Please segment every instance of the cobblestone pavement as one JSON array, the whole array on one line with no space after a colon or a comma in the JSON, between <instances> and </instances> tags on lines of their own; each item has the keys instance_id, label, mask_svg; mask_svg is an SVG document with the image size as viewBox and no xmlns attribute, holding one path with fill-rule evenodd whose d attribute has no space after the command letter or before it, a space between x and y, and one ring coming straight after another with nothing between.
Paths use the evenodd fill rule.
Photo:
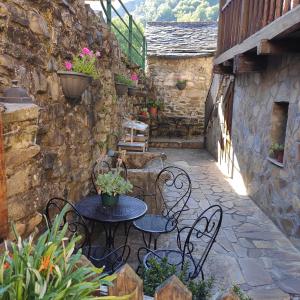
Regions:
<instances>
[{"instance_id":1,"label":"cobblestone pavement","mask_svg":"<svg viewBox=\"0 0 300 300\"><path fill-rule=\"evenodd\" d=\"M221 230L205 265L205 276L214 275L217 290L226 290L234 283L239 284L244 291L255 300L269 300L300 299L295 295L300 295L300 253L284 235L248 196L242 196L235 192L229 183L229 179L222 174L213 158L204 150L160 149L153 149L152 151L166 152L168 158L166 163L178 166L186 170L191 177L193 188L192 195L189 203L190 211L183 216L181 221L181 225L190 225L197 216L206 208L214 204L220 204L225 212ZM161 236L158 243L159 247L175 247L176 239L176 232L168 235ZM129 242L132 249L141 244L141 237L139 232L134 231L130 235ZM137 259L132 256L132 263Z\"/></svg>"}]
</instances>

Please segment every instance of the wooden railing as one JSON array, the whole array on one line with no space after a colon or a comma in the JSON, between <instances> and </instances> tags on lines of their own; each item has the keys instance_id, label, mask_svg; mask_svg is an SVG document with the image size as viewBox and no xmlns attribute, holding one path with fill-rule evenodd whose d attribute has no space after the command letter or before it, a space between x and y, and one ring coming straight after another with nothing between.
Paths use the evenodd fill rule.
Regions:
<instances>
[{"instance_id":1,"label":"wooden railing","mask_svg":"<svg viewBox=\"0 0 300 300\"><path fill-rule=\"evenodd\" d=\"M147 298L144 298L143 287L143 282L140 278L130 266L126 264L116 273L117 277L113 282L113 286L109 288L109 296L121 296L130 295L130 300L142 300ZM172 276L161 285L157 289L154 296L154 300L170 300L174 299L179 300L192 300L192 294L187 288L176 276Z\"/></svg>"},{"instance_id":2,"label":"wooden railing","mask_svg":"<svg viewBox=\"0 0 300 300\"><path fill-rule=\"evenodd\" d=\"M219 55L238 44L242 43L246 39L264 27L300 4L300 0L221 0L220 3L219 30L217 55Z\"/></svg>"}]
</instances>

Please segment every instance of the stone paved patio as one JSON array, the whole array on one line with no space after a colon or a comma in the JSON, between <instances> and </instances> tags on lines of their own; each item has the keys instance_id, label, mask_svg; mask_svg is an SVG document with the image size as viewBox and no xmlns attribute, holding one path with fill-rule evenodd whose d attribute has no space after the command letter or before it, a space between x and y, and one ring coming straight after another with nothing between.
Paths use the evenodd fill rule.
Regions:
<instances>
[{"instance_id":1,"label":"stone paved patio","mask_svg":"<svg viewBox=\"0 0 300 300\"><path fill-rule=\"evenodd\" d=\"M258 207L249 197L239 195L229 184L230 179L226 178L218 168L216 163L210 155L204 150L159 149L150 150L164 152L168 155L167 163L184 168L191 176L193 187L192 196L189 203L190 210L182 217L181 225L190 225L201 211L213 204L220 204L224 211L224 217L222 228L205 265L205 276L213 275L216 280L216 289L225 290L235 282L255 300L268 300L299 299L296 295L300 295L300 253L285 236ZM175 247L175 242L176 233L163 236L159 239L159 247ZM139 232L131 231L129 243L132 248L138 247L141 243L141 237ZM133 263L136 257L132 255L131 259Z\"/></svg>"}]
</instances>

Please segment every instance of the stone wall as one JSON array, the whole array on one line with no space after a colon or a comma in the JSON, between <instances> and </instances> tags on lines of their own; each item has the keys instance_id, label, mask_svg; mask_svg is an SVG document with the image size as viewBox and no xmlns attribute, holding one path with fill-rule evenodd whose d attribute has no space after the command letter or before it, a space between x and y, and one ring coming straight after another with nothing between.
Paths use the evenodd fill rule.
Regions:
<instances>
[{"instance_id":1,"label":"stone wall","mask_svg":"<svg viewBox=\"0 0 300 300\"><path fill-rule=\"evenodd\" d=\"M212 66L212 57L179 58L178 59L172 58L167 59L162 57L148 56L148 73L151 77L156 91L155 97L164 101L164 108L162 113L169 116L194 116L198 118L198 124L196 133L203 133L204 123L204 106L211 78ZM187 80L187 85L185 89L181 91L176 88L178 78Z\"/></svg>"},{"instance_id":2,"label":"stone wall","mask_svg":"<svg viewBox=\"0 0 300 300\"><path fill-rule=\"evenodd\" d=\"M0 51L0 90L2 91L11 85L11 80L17 77L20 85L25 87L33 98L35 105L23 106L7 106L7 111L3 114L5 147L9 220L15 222L21 234L27 234L42 220L38 213L43 210L47 201L52 197L59 196L75 201L89 192L91 168L100 151L99 143L105 147L115 147L120 130L120 124L124 115L132 109L133 100L128 101L128 97L117 98L114 85L114 73L129 73L116 40L100 16L96 16L93 11L80 0L67 1L63 0L11 0L0 2L0 34L1 38ZM95 80L83 96L80 104L75 106L69 104L63 96L57 70L62 68L64 60L74 54L78 54L84 46L96 51L101 51L101 57L98 62L101 73L100 80Z\"/></svg>"},{"instance_id":3,"label":"stone wall","mask_svg":"<svg viewBox=\"0 0 300 300\"><path fill-rule=\"evenodd\" d=\"M290 238L300 247L300 157L299 153L300 137L300 80L299 75L300 55L291 55L269 58L267 69L261 73L237 75L235 81L231 148L225 153L219 152L219 160L226 164L229 175L234 178L242 178L248 192L253 199ZM283 165L274 164L268 159L270 146L272 142L272 115L275 102L289 103L287 126L286 130L284 160ZM215 136L215 148L218 143L219 136L216 132L220 132L220 122L214 120L208 132L209 139ZM218 115L222 115L222 108Z\"/></svg>"}]
</instances>

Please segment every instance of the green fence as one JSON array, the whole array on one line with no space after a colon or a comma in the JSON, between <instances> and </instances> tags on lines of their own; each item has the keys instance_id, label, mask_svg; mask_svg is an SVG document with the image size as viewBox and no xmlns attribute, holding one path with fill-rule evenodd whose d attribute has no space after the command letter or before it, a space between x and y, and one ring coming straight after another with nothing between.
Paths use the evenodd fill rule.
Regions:
<instances>
[{"instance_id":1,"label":"green fence","mask_svg":"<svg viewBox=\"0 0 300 300\"><path fill-rule=\"evenodd\" d=\"M108 25L110 26L115 33L120 43L121 47L124 52L128 57L129 61L136 64L145 69L146 53L147 49L146 40L142 30L137 24L121 0L100 0L104 13L105 13ZM124 11L123 18L121 15L120 10ZM119 12L115 3L120 7Z\"/></svg>"}]
</instances>

